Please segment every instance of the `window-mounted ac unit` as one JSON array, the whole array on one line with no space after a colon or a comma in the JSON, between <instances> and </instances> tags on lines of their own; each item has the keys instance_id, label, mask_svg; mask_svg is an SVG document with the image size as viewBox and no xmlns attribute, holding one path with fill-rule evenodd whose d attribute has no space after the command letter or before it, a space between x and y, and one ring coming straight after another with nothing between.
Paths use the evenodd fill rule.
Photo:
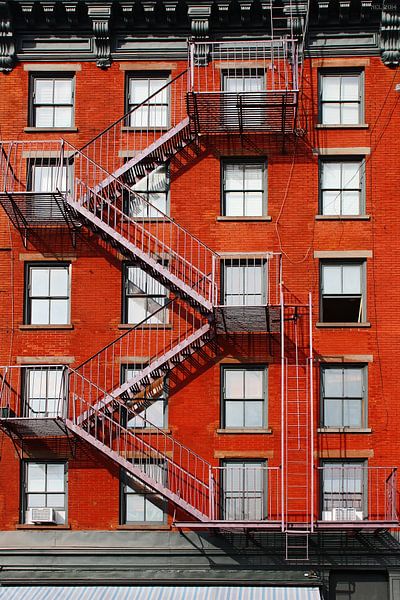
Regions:
<instances>
[{"instance_id":1,"label":"window-mounted ac unit","mask_svg":"<svg viewBox=\"0 0 400 600\"><path fill-rule=\"evenodd\" d=\"M32 523L37 524L56 524L56 519L55 510L52 508L33 508L28 512L30 512L29 519Z\"/></svg>"},{"instance_id":2,"label":"window-mounted ac unit","mask_svg":"<svg viewBox=\"0 0 400 600\"><path fill-rule=\"evenodd\" d=\"M356 508L349 507L347 508L334 508L328 511L323 511L322 518L323 521L357 521L365 519L363 513L361 510L357 510Z\"/></svg>"}]
</instances>

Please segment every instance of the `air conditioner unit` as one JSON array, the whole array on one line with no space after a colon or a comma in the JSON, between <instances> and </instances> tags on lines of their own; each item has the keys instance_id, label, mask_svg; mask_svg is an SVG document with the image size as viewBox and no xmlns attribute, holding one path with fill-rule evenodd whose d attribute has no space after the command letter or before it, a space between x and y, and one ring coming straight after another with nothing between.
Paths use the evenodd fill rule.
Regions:
<instances>
[{"instance_id":1,"label":"air conditioner unit","mask_svg":"<svg viewBox=\"0 0 400 600\"><path fill-rule=\"evenodd\" d=\"M29 517L29 521L36 524L41 524L45 523L50 524L56 524L56 519L55 510L52 508L33 508L28 512L30 512Z\"/></svg>"},{"instance_id":2,"label":"air conditioner unit","mask_svg":"<svg viewBox=\"0 0 400 600\"><path fill-rule=\"evenodd\" d=\"M329 511L323 511L322 516L322 521L356 521L363 520L364 518L363 512L352 507L346 508L334 508Z\"/></svg>"}]
</instances>

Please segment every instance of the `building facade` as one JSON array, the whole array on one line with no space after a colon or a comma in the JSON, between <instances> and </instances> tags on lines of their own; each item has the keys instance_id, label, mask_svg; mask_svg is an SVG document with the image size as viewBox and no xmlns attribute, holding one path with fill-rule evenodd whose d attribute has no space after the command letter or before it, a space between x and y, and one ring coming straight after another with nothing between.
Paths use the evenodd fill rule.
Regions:
<instances>
[{"instance_id":1,"label":"building facade","mask_svg":"<svg viewBox=\"0 0 400 600\"><path fill-rule=\"evenodd\" d=\"M1 330L0 417L1 439L0 482L0 597L40 597L40 586L93 586L93 594L117 586L150 599L162 585L171 598L188 598L193 585L203 594L242 594L246 598L353 598L400 599L400 560L397 471L400 458L397 430L399 376L395 366L399 319L397 311L400 170L397 143L400 121L400 9L397 2L294 0L271 1L45 2L0 1L0 200Z\"/></svg>"}]
</instances>

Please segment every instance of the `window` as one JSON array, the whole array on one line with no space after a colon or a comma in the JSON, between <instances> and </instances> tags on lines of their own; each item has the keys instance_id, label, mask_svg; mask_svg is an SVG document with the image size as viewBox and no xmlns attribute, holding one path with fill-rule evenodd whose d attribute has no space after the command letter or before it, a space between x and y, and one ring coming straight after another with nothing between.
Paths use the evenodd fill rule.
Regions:
<instances>
[{"instance_id":1,"label":"window","mask_svg":"<svg viewBox=\"0 0 400 600\"><path fill-rule=\"evenodd\" d=\"M168 298L168 292L165 287L139 267L128 265L124 265L124 290L123 317L124 323L131 324L136 324L146 319L148 324L162 325L168 322L168 310L162 308L166 305Z\"/></svg>"},{"instance_id":2,"label":"window","mask_svg":"<svg viewBox=\"0 0 400 600\"><path fill-rule=\"evenodd\" d=\"M32 509L51 508L55 510L55 520L57 524L65 524L67 512L67 464L64 462L42 462L24 461L22 473L23 480L22 484L23 496L22 519L24 523L32 523Z\"/></svg>"},{"instance_id":3,"label":"window","mask_svg":"<svg viewBox=\"0 0 400 600\"><path fill-rule=\"evenodd\" d=\"M359 520L367 517L366 466L364 461L334 461L330 462L323 462L322 471L322 520L348 521Z\"/></svg>"},{"instance_id":4,"label":"window","mask_svg":"<svg viewBox=\"0 0 400 600\"><path fill-rule=\"evenodd\" d=\"M325 73L320 75L320 97L321 101L320 110L320 122L323 124L344 125L349 124L358 124L362 122L362 112L363 78L361 72L349 72L345 74L333 73Z\"/></svg>"},{"instance_id":5,"label":"window","mask_svg":"<svg viewBox=\"0 0 400 600\"><path fill-rule=\"evenodd\" d=\"M44 158L37 160L30 165L30 179L28 186L30 191L44 193L54 192L58 190L61 192L66 192L68 188L67 179L67 175L68 171L67 166L62 166L54 160Z\"/></svg>"},{"instance_id":6,"label":"window","mask_svg":"<svg viewBox=\"0 0 400 600\"><path fill-rule=\"evenodd\" d=\"M261 520L266 518L266 488L267 476L266 461L231 460L233 461L223 461L221 472L222 478L222 518L226 520Z\"/></svg>"},{"instance_id":7,"label":"window","mask_svg":"<svg viewBox=\"0 0 400 600\"><path fill-rule=\"evenodd\" d=\"M57 76L33 76L31 83L32 96L31 113L31 126L41 128L68 128L73 126L74 90L74 79L71 75Z\"/></svg>"},{"instance_id":8,"label":"window","mask_svg":"<svg viewBox=\"0 0 400 600\"><path fill-rule=\"evenodd\" d=\"M266 427L266 419L267 373L266 369L262 367L254 367L248 366L244 367L228 366L222 367L222 419L224 428L249 428Z\"/></svg>"},{"instance_id":9,"label":"window","mask_svg":"<svg viewBox=\"0 0 400 600\"><path fill-rule=\"evenodd\" d=\"M165 522L165 516L166 504L163 498L130 475L123 473L121 481L122 498L121 507L121 520L123 524L147 523L150 524L161 524ZM137 466L150 477L163 485L166 485L167 479L167 471L165 463L158 461L137 463Z\"/></svg>"},{"instance_id":10,"label":"window","mask_svg":"<svg viewBox=\"0 0 400 600\"><path fill-rule=\"evenodd\" d=\"M223 73L222 80L222 91L227 92L241 93L244 92L259 92L265 90L264 74L255 72L251 73L251 72L245 73L242 69L238 70L232 69Z\"/></svg>"},{"instance_id":11,"label":"window","mask_svg":"<svg viewBox=\"0 0 400 600\"><path fill-rule=\"evenodd\" d=\"M261 216L266 214L266 165L265 161L238 161L232 162L223 162L222 169L223 188L222 209L222 214L226 216Z\"/></svg>"},{"instance_id":12,"label":"window","mask_svg":"<svg viewBox=\"0 0 400 600\"><path fill-rule=\"evenodd\" d=\"M365 366L350 365L346 366L332 365L321 367L321 386L322 408L323 420L322 425L326 427L349 427L360 428L367 425L366 404L366 388L367 370Z\"/></svg>"},{"instance_id":13,"label":"window","mask_svg":"<svg viewBox=\"0 0 400 600\"><path fill-rule=\"evenodd\" d=\"M320 206L321 214L337 216L360 215L365 212L364 203L363 185L364 183L364 162L361 160L349 160L338 162L329 160L325 160L320 162Z\"/></svg>"},{"instance_id":14,"label":"window","mask_svg":"<svg viewBox=\"0 0 400 600\"><path fill-rule=\"evenodd\" d=\"M66 384L64 367L44 368L26 368L25 372L24 389L24 416L31 418L38 418L64 416L64 412L66 396Z\"/></svg>"},{"instance_id":15,"label":"window","mask_svg":"<svg viewBox=\"0 0 400 600\"><path fill-rule=\"evenodd\" d=\"M258 259L225 259L223 262L223 292L222 296L224 305L237 306L252 306L265 304L267 295L266 284L266 271L267 267L266 262Z\"/></svg>"},{"instance_id":16,"label":"window","mask_svg":"<svg viewBox=\"0 0 400 600\"><path fill-rule=\"evenodd\" d=\"M139 417L133 417L127 422L127 427L136 428L147 428L153 425L159 428L165 428L167 425L167 414L168 392L166 377L162 377L158 380L154 380L154 388L160 388L160 393L155 393L154 398L138 400L138 404L142 403L142 407L138 412ZM141 369L132 365L124 365L122 369L122 378L123 382L127 382L140 372Z\"/></svg>"},{"instance_id":17,"label":"window","mask_svg":"<svg viewBox=\"0 0 400 600\"><path fill-rule=\"evenodd\" d=\"M169 169L164 165L156 169L132 186L132 190L136 192L147 201L150 205L146 204L129 193L129 202L124 211L133 218L138 217L162 217L163 215L159 213L168 214L169 178Z\"/></svg>"},{"instance_id":18,"label":"window","mask_svg":"<svg viewBox=\"0 0 400 600\"><path fill-rule=\"evenodd\" d=\"M230 69L222 73L221 83L224 94L222 100L223 104L221 107L222 126L227 129L248 129L257 128L265 123L265 108L260 100L259 93L265 91L265 78L263 72L256 70ZM243 93L247 93L246 99L236 96Z\"/></svg>"},{"instance_id":19,"label":"window","mask_svg":"<svg viewBox=\"0 0 400 600\"><path fill-rule=\"evenodd\" d=\"M169 75L165 73L135 76L132 75L128 76L127 85L127 112L131 111L127 125L137 128L167 128L169 125L169 88L166 87L169 81ZM153 97L146 102L145 101L151 96ZM143 107L139 105L145 102ZM160 89L160 93L155 93Z\"/></svg>"},{"instance_id":20,"label":"window","mask_svg":"<svg viewBox=\"0 0 400 600\"><path fill-rule=\"evenodd\" d=\"M321 266L321 303L322 321L334 323L340 322L357 323L364 322L366 310L365 303L365 285L364 262L348 262L344 263L328 262L324 262Z\"/></svg>"},{"instance_id":21,"label":"window","mask_svg":"<svg viewBox=\"0 0 400 600\"><path fill-rule=\"evenodd\" d=\"M26 274L27 291L26 300L26 323L39 325L68 324L70 319L70 265L55 263L48 265L42 263L38 263L34 265L28 263Z\"/></svg>"}]
</instances>

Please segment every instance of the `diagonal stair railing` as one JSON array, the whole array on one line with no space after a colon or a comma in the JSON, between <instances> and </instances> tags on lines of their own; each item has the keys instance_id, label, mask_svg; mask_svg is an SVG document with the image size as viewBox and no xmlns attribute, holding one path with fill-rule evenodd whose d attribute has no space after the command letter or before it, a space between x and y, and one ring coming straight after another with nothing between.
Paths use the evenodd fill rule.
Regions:
<instances>
[{"instance_id":1,"label":"diagonal stair railing","mask_svg":"<svg viewBox=\"0 0 400 600\"><path fill-rule=\"evenodd\" d=\"M199 314L189 305L174 297L150 315L103 348L75 369L81 375L92 382L100 389L105 389L106 395L98 399L95 404L96 410L127 403L136 407L136 412L140 412L162 392L164 376L177 365L199 350L213 338L213 331L207 319ZM124 380L124 367L134 369L134 375ZM81 423L90 416L83 413Z\"/></svg>"},{"instance_id":2,"label":"diagonal stair railing","mask_svg":"<svg viewBox=\"0 0 400 600\"><path fill-rule=\"evenodd\" d=\"M187 109L186 100L188 85L188 71L185 70L173 78L153 79L153 91L146 99L140 100L140 86L147 80L139 77L132 81L134 85L129 92L131 109L79 149L82 153L114 177L129 185L134 185L140 180L189 144L197 137L190 125ZM98 179L93 187L97 191L113 183L112 177L102 178L98 171Z\"/></svg>"}]
</instances>

